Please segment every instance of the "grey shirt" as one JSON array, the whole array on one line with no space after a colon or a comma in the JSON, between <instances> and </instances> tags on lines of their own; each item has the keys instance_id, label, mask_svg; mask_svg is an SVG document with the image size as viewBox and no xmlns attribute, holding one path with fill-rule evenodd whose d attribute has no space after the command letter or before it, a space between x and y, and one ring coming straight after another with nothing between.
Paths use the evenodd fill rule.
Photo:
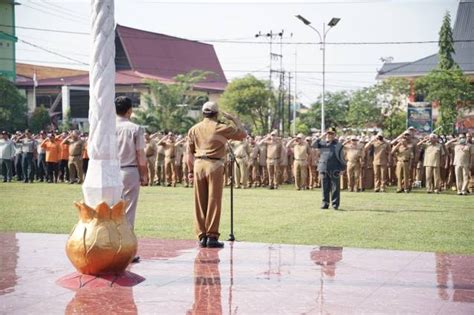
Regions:
<instances>
[{"instance_id":1,"label":"grey shirt","mask_svg":"<svg viewBox=\"0 0 474 315\"><path fill-rule=\"evenodd\" d=\"M22 140L22 152L25 153L33 153L35 152L37 147L37 143L36 140L26 138Z\"/></svg>"},{"instance_id":2,"label":"grey shirt","mask_svg":"<svg viewBox=\"0 0 474 315\"><path fill-rule=\"evenodd\" d=\"M116 124L116 132L118 148L118 157L121 167L128 166L138 166L138 162L137 151L145 148L144 133L143 128L136 124L132 123L129 119L121 117L117 117Z\"/></svg>"},{"instance_id":3,"label":"grey shirt","mask_svg":"<svg viewBox=\"0 0 474 315\"><path fill-rule=\"evenodd\" d=\"M8 159L6 160L12 159L15 155L15 148L14 143L10 140L0 139L0 159Z\"/></svg>"}]
</instances>

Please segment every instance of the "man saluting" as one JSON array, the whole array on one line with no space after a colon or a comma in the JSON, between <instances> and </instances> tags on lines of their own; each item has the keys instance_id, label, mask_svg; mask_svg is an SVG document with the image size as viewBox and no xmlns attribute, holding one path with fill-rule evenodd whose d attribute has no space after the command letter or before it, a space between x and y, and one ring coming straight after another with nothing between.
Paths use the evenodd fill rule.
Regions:
<instances>
[{"instance_id":1,"label":"man saluting","mask_svg":"<svg viewBox=\"0 0 474 315\"><path fill-rule=\"evenodd\" d=\"M220 248L224 246L224 243L217 241L220 235L219 230L219 226L221 214L221 205L224 181L224 159L226 152L226 145L228 140L242 140L246 138L247 134L238 118L224 112L222 113L225 118L232 121L233 125L227 125L218 121L217 119L219 112L217 103L213 102L206 102L202 108L204 119L189 130L188 137L188 176L194 180L195 208L195 223L196 233L201 247Z\"/></svg>"}]
</instances>

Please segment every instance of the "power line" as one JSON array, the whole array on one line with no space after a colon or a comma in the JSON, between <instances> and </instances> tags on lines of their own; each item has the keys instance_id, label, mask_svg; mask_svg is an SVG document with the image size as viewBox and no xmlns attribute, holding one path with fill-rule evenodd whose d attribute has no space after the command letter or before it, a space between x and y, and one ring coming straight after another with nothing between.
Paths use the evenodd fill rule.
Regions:
<instances>
[{"instance_id":1,"label":"power line","mask_svg":"<svg viewBox=\"0 0 474 315\"><path fill-rule=\"evenodd\" d=\"M157 35L153 34L151 35L131 36L123 35L120 37L127 38L132 38L168 41L180 41L184 40L214 43L235 44L243 44L268 45L268 41L252 41L246 40L224 39L202 39L194 40L179 38L174 38L169 35L164 35L168 38L162 38L164 37L157 38ZM390 41L344 42L327 42L324 44L333 45L400 45L423 44L437 44L438 40L423 40L418 41ZM67 31L61 30L40 28L19 26L14 26L19 29L25 29L39 31L62 33L81 35L90 35L90 33L85 32ZM282 42L283 45L320 45L322 42L290 42ZM454 40L453 43L469 43L474 42L474 39L467 39L463 40ZM13 25L0 24L0 26L13 28Z\"/></svg>"},{"instance_id":2,"label":"power line","mask_svg":"<svg viewBox=\"0 0 474 315\"><path fill-rule=\"evenodd\" d=\"M35 10L42 13L60 18L64 20L71 21L71 18L72 17L66 17L62 15L52 12L42 9L44 8L39 8L27 5L28 4L22 4L22 7L25 7L30 9ZM72 19L74 22L78 22L82 23L84 22L79 19ZM32 2L31 4L33 4Z\"/></svg>"}]
</instances>

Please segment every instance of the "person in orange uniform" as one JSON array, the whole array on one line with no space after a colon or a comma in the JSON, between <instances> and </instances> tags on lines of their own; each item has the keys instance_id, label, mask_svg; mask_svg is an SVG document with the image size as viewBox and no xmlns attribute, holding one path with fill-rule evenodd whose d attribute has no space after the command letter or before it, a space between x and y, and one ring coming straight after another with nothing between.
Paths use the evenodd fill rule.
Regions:
<instances>
[{"instance_id":1,"label":"person in orange uniform","mask_svg":"<svg viewBox=\"0 0 474 315\"><path fill-rule=\"evenodd\" d=\"M59 172L58 163L60 159L61 151L60 146L53 134L48 134L46 139L41 143L41 148L45 150L46 154L47 176L47 183L57 183L58 177L58 170Z\"/></svg>"},{"instance_id":2,"label":"person in orange uniform","mask_svg":"<svg viewBox=\"0 0 474 315\"><path fill-rule=\"evenodd\" d=\"M61 151L59 165L59 181L62 182L68 182L69 180L69 171L68 167L69 153L69 144L67 143L63 143L62 141L67 138L68 135L67 132L63 132L61 136L58 140L60 144L60 149Z\"/></svg>"},{"instance_id":3,"label":"person in orange uniform","mask_svg":"<svg viewBox=\"0 0 474 315\"><path fill-rule=\"evenodd\" d=\"M188 166L189 176L194 179L195 211L195 223L196 233L201 247L222 248L224 243L217 241L220 235L219 228L221 213L221 208L224 180L224 159L226 152L226 145L228 140L242 140L246 138L247 134L238 118L228 113L222 113L225 118L231 121L234 125L227 125L217 120L219 112L217 103L213 102L207 102L202 106L203 120L192 127L188 133Z\"/></svg>"}]
</instances>

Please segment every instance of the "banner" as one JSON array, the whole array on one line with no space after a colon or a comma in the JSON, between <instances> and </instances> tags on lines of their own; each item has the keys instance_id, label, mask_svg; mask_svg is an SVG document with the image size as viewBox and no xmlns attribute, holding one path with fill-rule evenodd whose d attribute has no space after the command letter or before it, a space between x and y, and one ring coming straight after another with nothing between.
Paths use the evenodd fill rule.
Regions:
<instances>
[{"instance_id":1,"label":"banner","mask_svg":"<svg viewBox=\"0 0 474 315\"><path fill-rule=\"evenodd\" d=\"M432 112L432 107L431 103L425 102L414 102L408 103L407 114L407 127L412 127L416 128L418 132L427 134L431 133L433 129Z\"/></svg>"}]
</instances>

